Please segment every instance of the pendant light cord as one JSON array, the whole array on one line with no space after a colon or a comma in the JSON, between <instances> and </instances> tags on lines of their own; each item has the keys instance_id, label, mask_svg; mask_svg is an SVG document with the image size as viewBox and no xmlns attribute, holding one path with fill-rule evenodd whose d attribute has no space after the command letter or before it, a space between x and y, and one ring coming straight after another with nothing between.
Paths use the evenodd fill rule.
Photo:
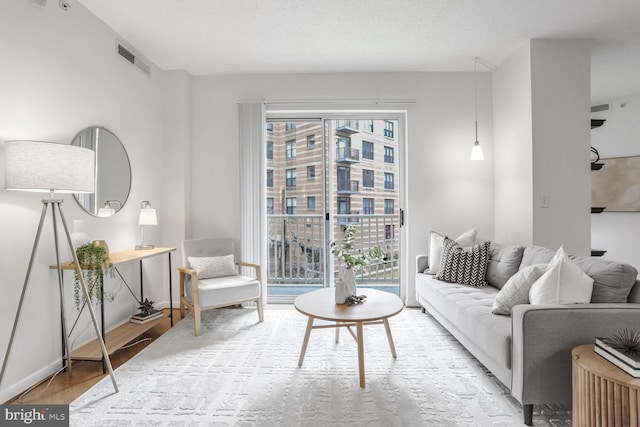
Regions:
<instances>
[{"instance_id":1,"label":"pendant light cord","mask_svg":"<svg viewBox=\"0 0 640 427\"><path fill-rule=\"evenodd\" d=\"M475 141L478 141L478 131L477 112L478 110L477 105L477 67L478 57L474 58L474 91L475 113Z\"/></svg>"}]
</instances>

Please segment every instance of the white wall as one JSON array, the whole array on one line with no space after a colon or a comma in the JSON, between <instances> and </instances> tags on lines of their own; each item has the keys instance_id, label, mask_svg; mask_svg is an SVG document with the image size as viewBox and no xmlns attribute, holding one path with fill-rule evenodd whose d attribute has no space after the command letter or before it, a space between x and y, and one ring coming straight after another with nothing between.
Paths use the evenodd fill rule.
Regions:
<instances>
[{"instance_id":1,"label":"white wall","mask_svg":"<svg viewBox=\"0 0 640 427\"><path fill-rule=\"evenodd\" d=\"M640 145L637 140L640 133L640 94L634 94L623 98L599 100L593 102L593 106L605 102L611 102L611 110L592 114L592 118L602 118L607 120L602 127L591 130L591 145L599 151L601 158L640 156ZM640 233L640 213L632 212L609 212L605 210L603 214L591 214L592 248L607 251L602 258L625 262L640 270L640 241L637 237Z\"/></svg>"},{"instance_id":2,"label":"white wall","mask_svg":"<svg viewBox=\"0 0 640 427\"><path fill-rule=\"evenodd\" d=\"M415 257L417 253L426 253L428 245L428 231L433 228L454 236L475 225L483 237L493 239L493 205L491 84L489 73L478 73L479 135L487 161L471 163L469 156L474 137L473 75L469 73L348 73L343 74L244 75L196 77L192 78L192 168L191 237L225 236L240 240L240 215L237 102L243 100L277 100L376 99L416 99L415 105L408 106L407 154L408 170L406 218L409 241L405 259L408 303L415 303L414 289Z\"/></svg>"},{"instance_id":3,"label":"white wall","mask_svg":"<svg viewBox=\"0 0 640 427\"><path fill-rule=\"evenodd\" d=\"M501 65L493 74L494 144L495 160L494 164L495 200L495 240L503 244L533 244L533 182L531 84L531 56L529 42Z\"/></svg>"},{"instance_id":4,"label":"white wall","mask_svg":"<svg viewBox=\"0 0 640 427\"><path fill-rule=\"evenodd\" d=\"M163 110L162 83L159 70L152 66L152 76L148 77L115 54L116 34L75 1L66 13L54 1L42 8L32 7L28 1L4 1L0 21L0 56L4 59L0 69L0 165L4 164L4 140L31 139L69 143L75 134L87 126L101 125L113 131L122 141L130 158L132 169L132 186L128 204L117 214L109 219L94 218L82 211L70 195L64 195L63 209L69 225L73 223L93 239L105 239L113 252L131 248L139 241L138 213L141 200L159 204L163 201ZM0 400L4 401L58 369L60 362L61 340L56 275L48 268L55 260L49 215L35 261L14 343L0 391ZM28 263L42 206L40 201L45 195L0 190L0 283L2 306L0 313L0 357L4 357ZM107 292L118 292L115 302L106 304L107 326L127 319L136 308L135 301L119 281L109 280L105 286ZM159 271L166 271L166 260L145 260L145 296L159 302L166 301L167 291ZM64 272L69 322L73 321L76 312L72 297L73 273ZM121 271L135 290L139 285L137 263L122 265ZM160 245L176 245L175 241L163 241L160 227L147 229L147 241ZM92 329L86 328L76 344L92 336ZM67 261L71 253L62 245L62 257ZM83 329L88 322L83 321L79 327ZM158 211L162 223L163 211Z\"/></svg>"},{"instance_id":5,"label":"white wall","mask_svg":"<svg viewBox=\"0 0 640 427\"><path fill-rule=\"evenodd\" d=\"M568 253L588 255L590 251L590 208L588 155L589 151L589 130L588 123L590 83L590 61L588 45L582 41L531 40L504 62L495 73L494 94L495 146L496 153L495 174L495 218L496 240L502 243L533 244L556 248L563 244ZM541 196L548 200L548 207L542 207Z\"/></svg>"},{"instance_id":6,"label":"white wall","mask_svg":"<svg viewBox=\"0 0 640 427\"><path fill-rule=\"evenodd\" d=\"M531 66L533 161L533 244L555 248L563 244L568 253L590 256L590 182L589 155L590 133L589 121L590 109L590 57L589 46L585 41L531 40ZM548 199L548 207L543 207L540 200L545 195Z\"/></svg>"}]
</instances>

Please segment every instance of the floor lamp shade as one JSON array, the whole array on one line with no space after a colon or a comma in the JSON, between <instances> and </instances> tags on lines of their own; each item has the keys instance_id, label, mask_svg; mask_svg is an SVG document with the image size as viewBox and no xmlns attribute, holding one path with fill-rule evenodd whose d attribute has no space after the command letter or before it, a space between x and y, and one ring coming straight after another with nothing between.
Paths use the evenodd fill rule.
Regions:
<instances>
[{"instance_id":1,"label":"floor lamp shade","mask_svg":"<svg viewBox=\"0 0 640 427\"><path fill-rule=\"evenodd\" d=\"M95 152L90 149L64 144L36 141L8 141L5 145L5 189L12 190L41 192L74 193L93 193L95 189Z\"/></svg>"}]
</instances>

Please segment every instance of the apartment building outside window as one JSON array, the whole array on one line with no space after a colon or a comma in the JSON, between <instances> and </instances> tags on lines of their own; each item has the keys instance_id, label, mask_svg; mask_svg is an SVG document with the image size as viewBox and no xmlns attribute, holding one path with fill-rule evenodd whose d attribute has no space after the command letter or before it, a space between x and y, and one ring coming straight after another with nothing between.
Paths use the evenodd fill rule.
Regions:
<instances>
[{"instance_id":1,"label":"apartment building outside window","mask_svg":"<svg viewBox=\"0 0 640 427\"><path fill-rule=\"evenodd\" d=\"M394 189L394 174L385 172L384 175L384 188L388 190L390 190Z\"/></svg>"},{"instance_id":2,"label":"apartment building outside window","mask_svg":"<svg viewBox=\"0 0 640 427\"><path fill-rule=\"evenodd\" d=\"M295 215L296 213L297 203L297 199L294 197L290 198L286 198L286 213L289 215Z\"/></svg>"},{"instance_id":3,"label":"apartment building outside window","mask_svg":"<svg viewBox=\"0 0 640 427\"><path fill-rule=\"evenodd\" d=\"M365 159L373 160L374 158L374 145L372 142L366 141L362 141L362 158Z\"/></svg>"},{"instance_id":4,"label":"apartment building outside window","mask_svg":"<svg viewBox=\"0 0 640 427\"><path fill-rule=\"evenodd\" d=\"M384 162L389 163L394 163L394 147L384 146Z\"/></svg>"},{"instance_id":5,"label":"apartment building outside window","mask_svg":"<svg viewBox=\"0 0 640 427\"><path fill-rule=\"evenodd\" d=\"M311 149L315 148L315 134L311 135L309 135L305 138L307 138L307 149Z\"/></svg>"},{"instance_id":6,"label":"apartment building outside window","mask_svg":"<svg viewBox=\"0 0 640 427\"><path fill-rule=\"evenodd\" d=\"M290 188L291 187L295 187L296 185L296 169L294 168L292 169L287 169L286 172L286 187Z\"/></svg>"},{"instance_id":7,"label":"apartment building outside window","mask_svg":"<svg viewBox=\"0 0 640 427\"><path fill-rule=\"evenodd\" d=\"M394 213L394 200L392 199L385 199L384 202L384 214L389 215L395 214Z\"/></svg>"},{"instance_id":8,"label":"apartment building outside window","mask_svg":"<svg viewBox=\"0 0 640 427\"><path fill-rule=\"evenodd\" d=\"M374 128L373 121L374 120L363 120L363 129L364 131L373 133Z\"/></svg>"},{"instance_id":9,"label":"apartment building outside window","mask_svg":"<svg viewBox=\"0 0 640 427\"><path fill-rule=\"evenodd\" d=\"M266 183L268 188L273 188L273 170L269 169L267 171L267 180L266 178L267 183Z\"/></svg>"},{"instance_id":10,"label":"apartment building outside window","mask_svg":"<svg viewBox=\"0 0 640 427\"><path fill-rule=\"evenodd\" d=\"M374 170L364 169L363 170L362 186L368 188L373 188L374 186Z\"/></svg>"},{"instance_id":11,"label":"apartment building outside window","mask_svg":"<svg viewBox=\"0 0 640 427\"><path fill-rule=\"evenodd\" d=\"M285 125L285 131L294 131L296 128L296 123L294 122L287 122Z\"/></svg>"},{"instance_id":12,"label":"apartment building outside window","mask_svg":"<svg viewBox=\"0 0 640 427\"><path fill-rule=\"evenodd\" d=\"M312 166L307 166L307 179L310 180L314 180L316 175L315 165L310 165Z\"/></svg>"},{"instance_id":13,"label":"apartment building outside window","mask_svg":"<svg viewBox=\"0 0 640 427\"><path fill-rule=\"evenodd\" d=\"M363 214L369 215L373 215L374 213L374 199L372 198L363 198Z\"/></svg>"},{"instance_id":14,"label":"apartment building outside window","mask_svg":"<svg viewBox=\"0 0 640 427\"><path fill-rule=\"evenodd\" d=\"M268 197L266 202L267 206L266 205L267 213L268 214L274 214L274 200L272 197Z\"/></svg>"},{"instance_id":15,"label":"apartment building outside window","mask_svg":"<svg viewBox=\"0 0 640 427\"><path fill-rule=\"evenodd\" d=\"M273 123L267 123L266 126L266 130L269 132L273 132Z\"/></svg>"},{"instance_id":16,"label":"apartment building outside window","mask_svg":"<svg viewBox=\"0 0 640 427\"><path fill-rule=\"evenodd\" d=\"M294 140L290 140L286 142L286 152L285 156L287 160L295 159L296 157L296 141Z\"/></svg>"},{"instance_id":17,"label":"apartment building outside window","mask_svg":"<svg viewBox=\"0 0 640 427\"><path fill-rule=\"evenodd\" d=\"M307 209L310 210L315 210L316 208L316 200L315 196L309 196L311 197L307 197Z\"/></svg>"},{"instance_id":18,"label":"apartment building outside window","mask_svg":"<svg viewBox=\"0 0 640 427\"><path fill-rule=\"evenodd\" d=\"M389 121L384 121L384 127L385 125L384 132L384 136L386 137L393 138L394 136L394 127L393 122Z\"/></svg>"}]
</instances>

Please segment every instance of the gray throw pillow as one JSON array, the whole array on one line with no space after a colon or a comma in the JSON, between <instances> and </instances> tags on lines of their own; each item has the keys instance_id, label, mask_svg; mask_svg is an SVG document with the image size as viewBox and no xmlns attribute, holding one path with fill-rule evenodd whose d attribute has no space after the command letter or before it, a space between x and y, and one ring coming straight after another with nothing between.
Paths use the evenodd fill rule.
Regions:
<instances>
[{"instance_id":1,"label":"gray throw pillow","mask_svg":"<svg viewBox=\"0 0 640 427\"><path fill-rule=\"evenodd\" d=\"M491 313L511 316L511 309L518 304L529 304L529 292L533 284L545 273L547 264L536 264L524 268L513 275L505 284L495 297Z\"/></svg>"},{"instance_id":2,"label":"gray throw pillow","mask_svg":"<svg viewBox=\"0 0 640 427\"><path fill-rule=\"evenodd\" d=\"M492 243L490 250L490 258L487 267L486 280L488 284L501 290L505 284L518 270L521 263L524 251L524 246L506 245L508 246Z\"/></svg>"}]
</instances>

